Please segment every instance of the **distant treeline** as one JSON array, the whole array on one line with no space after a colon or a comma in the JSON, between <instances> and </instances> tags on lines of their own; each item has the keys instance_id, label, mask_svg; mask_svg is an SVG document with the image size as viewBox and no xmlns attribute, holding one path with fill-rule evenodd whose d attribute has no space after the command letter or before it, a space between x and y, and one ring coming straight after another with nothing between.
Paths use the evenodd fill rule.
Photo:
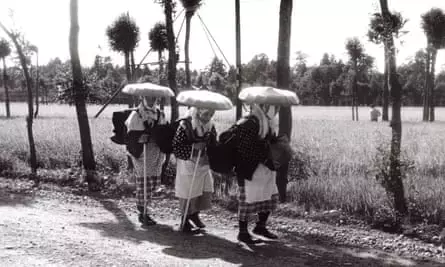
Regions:
<instances>
[{"instance_id":1,"label":"distant treeline","mask_svg":"<svg viewBox=\"0 0 445 267\"><path fill-rule=\"evenodd\" d=\"M333 55L324 54L319 64L310 66L306 62L306 58L302 52L296 52L296 64L291 68L292 76L291 89L297 93L303 105L351 105L351 94L353 72L351 63L336 59ZM123 66L113 65L110 57L96 56L92 67L83 69L87 91L87 98L89 102L102 103L108 100L115 91L125 84L125 70ZM52 60L47 64L39 67L39 94L42 102L70 102L71 95L71 68L69 60L64 62L57 58ZM236 71L233 65L228 67L221 59L214 58L206 68L199 71L193 70L191 74L192 84L197 87L221 92L234 100L236 96ZM422 106L425 81L425 52L421 50L415 54L413 58L398 68L399 77L403 87L403 105L416 106ZM359 62L358 75L358 105L382 104L382 99L384 75L376 70L374 66L374 58L366 56ZM276 60L270 60L265 54L257 54L248 63L243 65L243 86L276 86ZM15 66L7 69L11 101L26 101L25 82L20 68ZM159 67L148 68L146 65L136 69L134 81L149 81L154 83L166 85L166 73L159 73ZM436 105L445 107L445 70L436 75L435 97ZM179 68L177 75L178 88L185 89L185 72L184 68ZM119 94L112 103L125 103L125 96ZM4 101L3 78L1 76L0 101ZM36 85L37 69L33 66L31 73Z\"/></svg>"}]
</instances>

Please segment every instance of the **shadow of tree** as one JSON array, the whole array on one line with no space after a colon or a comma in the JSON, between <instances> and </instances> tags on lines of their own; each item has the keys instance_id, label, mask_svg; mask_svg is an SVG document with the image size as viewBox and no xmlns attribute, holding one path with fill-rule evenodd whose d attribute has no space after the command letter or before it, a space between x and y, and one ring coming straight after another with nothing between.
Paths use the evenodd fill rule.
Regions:
<instances>
[{"instance_id":1,"label":"shadow of tree","mask_svg":"<svg viewBox=\"0 0 445 267\"><path fill-rule=\"evenodd\" d=\"M11 115L9 118L4 115L1 115L0 118L0 120L6 120L4 121L8 120L12 120L20 118L24 118L26 116Z\"/></svg>"},{"instance_id":2,"label":"shadow of tree","mask_svg":"<svg viewBox=\"0 0 445 267\"><path fill-rule=\"evenodd\" d=\"M129 230L133 230L136 228L135 227L132 221L128 218L127 213L118 206L114 201L106 199L98 199L104 208L114 215L116 219L117 219L119 224L125 226L125 229Z\"/></svg>"},{"instance_id":3,"label":"shadow of tree","mask_svg":"<svg viewBox=\"0 0 445 267\"><path fill-rule=\"evenodd\" d=\"M279 231L283 233L283 237L291 242L289 243L297 243L302 242L312 246L315 246L321 249L333 247L336 247L340 254L369 261L380 260L386 266L443 266L444 262L439 262L423 260L417 261L413 259L406 259L387 252L371 248L367 248L359 244L355 245L347 244L336 245L337 241L331 236L319 234L320 235L315 235L305 232L297 232L282 230Z\"/></svg>"}]
</instances>

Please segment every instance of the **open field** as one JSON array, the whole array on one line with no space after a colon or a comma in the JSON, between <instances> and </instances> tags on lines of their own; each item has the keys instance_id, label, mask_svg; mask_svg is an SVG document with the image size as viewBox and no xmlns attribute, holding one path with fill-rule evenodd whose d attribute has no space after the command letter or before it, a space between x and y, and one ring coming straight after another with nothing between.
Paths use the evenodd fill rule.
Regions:
<instances>
[{"instance_id":1,"label":"open field","mask_svg":"<svg viewBox=\"0 0 445 267\"><path fill-rule=\"evenodd\" d=\"M347 107L311 107L302 106L294 108L294 117L292 142L304 167L312 171L313 175L307 179L297 179L298 167L290 175L291 183L289 187L293 201L318 209L342 209L348 212L372 217L379 211L385 211L388 203L385 193L381 187L375 180L373 172L375 168L374 159L377 154L377 147L382 146L389 150L389 145L391 130L386 122L371 123L368 119L368 107L360 108L360 122L351 122L351 110ZM437 108L436 113L437 122L431 123L421 123L421 108L406 107L402 111L403 127L402 147L404 158L411 160L414 164L405 181L406 195L410 202L413 214L416 218L436 223L445 220L445 108ZM39 161L42 167L50 169L65 168L76 165L79 159L80 143L74 107L59 105L41 105L39 118L34 121L34 131ZM25 124L26 105L22 103L13 103L11 107L13 118L9 120L4 119L4 103L0 103L0 170L8 168L18 172L27 171L26 160L28 153L28 147ZM112 134L111 116L113 111L125 108L125 106L109 106L98 119L92 118L100 106L89 106L89 111L94 150L99 167L103 170L117 172L125 166L124 147L112 143L109 138ZM219 131L234 122L234 111L219 112L214 116Z\"/></svg>"}]
</instances>

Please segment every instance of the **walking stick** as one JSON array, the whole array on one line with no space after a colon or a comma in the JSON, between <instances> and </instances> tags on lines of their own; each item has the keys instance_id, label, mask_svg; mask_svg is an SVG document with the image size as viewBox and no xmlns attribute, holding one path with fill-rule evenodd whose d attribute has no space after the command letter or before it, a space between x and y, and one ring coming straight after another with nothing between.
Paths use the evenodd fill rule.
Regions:
<instances>
[{"instance_id":1,"label":"walking stick","mask_svg":"<svg viewBox=\"0 0 445 267\"><path fill-rule=\"evenodd\" d=\"M182 220L181 225L181 229L183 229L186 219L188 215L188 211L190 203L192 190L196 175L197 169L201 155L202 150L199 150L198 153L197 158L194 169L192 180L189 191L185 209ZM193 154L193 147L192 149L192 156Z\"/></svg>"},{"instance_id":2,"label":"walking stick","mask_svg":"<svg viewBox=\"0 0 445 267\"><path fill-rule=\"evenodd\" d=\"M147 218L146 214L147 216L147 169L146 171L147 165L147 160L146 155L147 147L147 143L145 142L143 146L144 159L144 163L143 165L144 169L143 173L144 185L144 204L143 217L144 225L147 225L148 223Z\"/></svg>"}]
</instances>

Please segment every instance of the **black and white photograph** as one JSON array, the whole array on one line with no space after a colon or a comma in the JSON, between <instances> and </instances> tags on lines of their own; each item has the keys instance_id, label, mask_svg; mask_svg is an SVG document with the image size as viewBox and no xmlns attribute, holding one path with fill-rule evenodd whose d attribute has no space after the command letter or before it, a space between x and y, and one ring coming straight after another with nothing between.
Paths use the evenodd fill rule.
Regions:
<instances>
[{"instance_id":1,"label":"black and white photograph","mask_svg":"<svg viewBox=\"0 0 445 267\"><path fill-rule=\"evenodd\" d=\"M239 267L418 266L445 267L445 0L439 0L105 0L0 0L0 267L68 266Z\"/></svg>"}]
</instances>

